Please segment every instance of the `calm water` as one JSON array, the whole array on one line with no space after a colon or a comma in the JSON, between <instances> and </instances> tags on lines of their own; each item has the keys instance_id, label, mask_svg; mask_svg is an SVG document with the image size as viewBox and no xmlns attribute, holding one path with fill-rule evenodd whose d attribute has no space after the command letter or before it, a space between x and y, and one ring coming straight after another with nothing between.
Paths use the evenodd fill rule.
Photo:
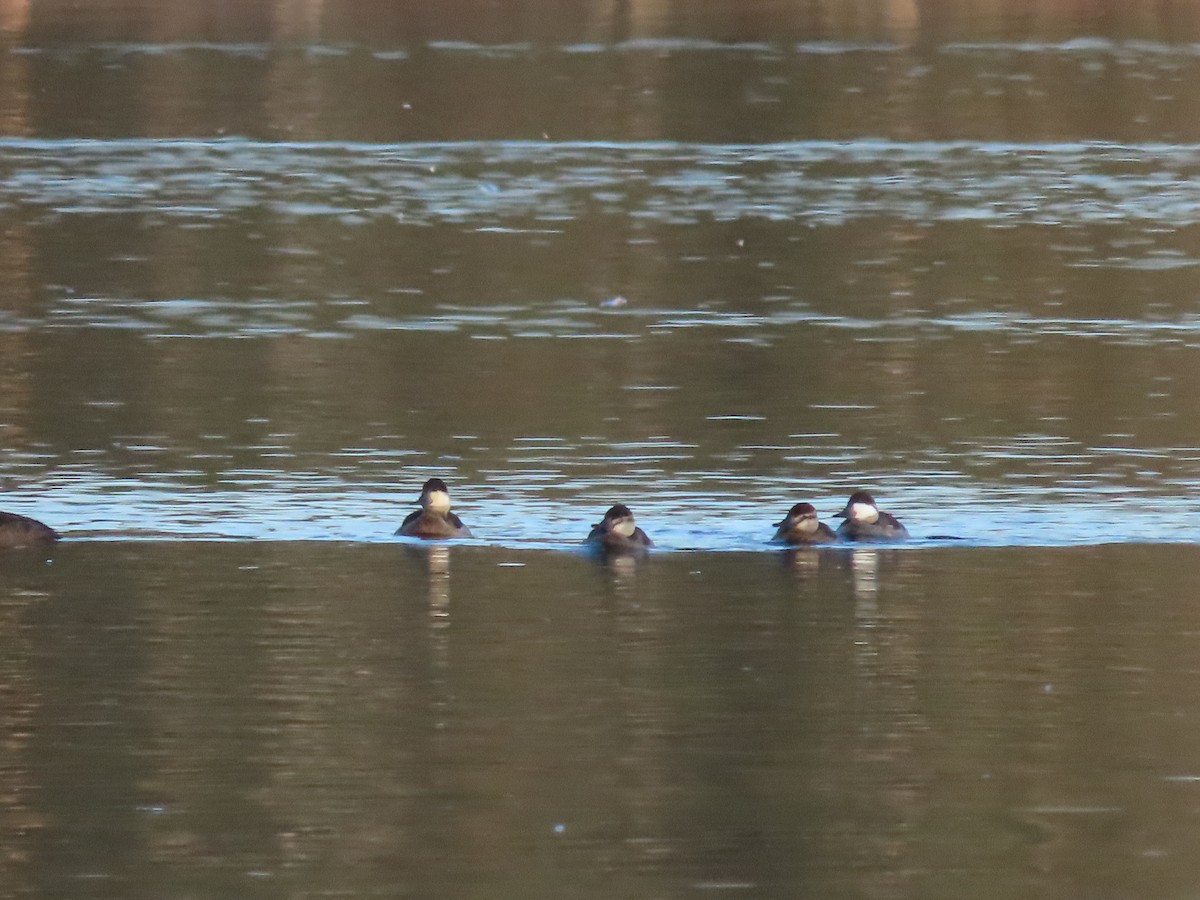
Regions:
<instances>
[{"instance_id":1,"label":"calm water","mask_svg":"<svg viewBox=\"0 0 1200 900\"><path fill-rule=\"evenodd\" d=\"M383 895L1176 897L1194 891L1198 754L1191 612L1200 528L1200 14L1188 5L1131 2L1116 8L891 3L411 3L79 4L0 2L0 508L41 517L70 538L49 557L0 557L5 742L0 754L0 895L149 897ZM809 499L827 520L856 488L869 487L917 536L903 549L780 554L763 545L790 504ZM445 477L476 539L448 550L411 546L391 536L429 476ZM589 526L616 500L630 504L661 551L643 565L602 567L576 551Z\"/></svg>"},{"instance_id":2,"label":"calm water","mask_svg":"<svg viewBox=\"0 0 1200 900\"><path fill-rule=\"evenodd\" d=\"M605 568L578 554L473 547L423 548L338 543L173 541L65 543L49 566L27 559L0 571L0 710L7 738L0 754L0 875L7 896L561 896L1178 897L1194 890L1200 730L1194 600L1200 581L1197 547L1130 545L1022 550L1018 548L661 554L638 566Z\"/></svg>"}]
</instances>

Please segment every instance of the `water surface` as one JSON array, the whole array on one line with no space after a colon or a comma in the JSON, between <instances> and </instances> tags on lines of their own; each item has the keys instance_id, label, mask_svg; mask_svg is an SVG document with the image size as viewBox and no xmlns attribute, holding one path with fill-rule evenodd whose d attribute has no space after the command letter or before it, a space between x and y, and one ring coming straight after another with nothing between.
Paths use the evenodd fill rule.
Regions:
<instances>
[{"instance_id":1,"label":"water surface","mask_svg":"<svg viewBox=\"0 0 1200 900\"><path fill-rule=\"evenodd\" d=\"M1200 454L1190 419L1198 320L1191 306L1196 146L1177 144L807 141L776 144L461 142L398 145L137 139L115 141L11 139L5 146L3 209L14 223L8 280L21 299L0 312L0 337L30 388L12 394L6 469L38 502L62 527L96 536L132 535L384 539L426 476L442 474L491 540L570 541L614 499L636 503L674 547L749 547L794 499L812 499L828 516L854 488L867 485L912 516L920 532L1004 544L1197 539L1186 513ZM82 251L48 255L21 234L73 242Z\"/></svg>"},{"instance_id":2,"label":"water surface","mask_svg":"<svg viewBox=\"0 0 1200 900\"><path fill-rule=\"evenodd\" d=\"M1180 897L1196 884L1193 616L1200 485L1198 274L1200 270L1200 18L1184 4L921 4L397 3L32 3L0 6L0 509L38 516L67 536L52 553L0 556L1 684L0 896L327 896ZM810 500L826 520L865 486L915 534L904 547L781 552L765 543L791 504ZM450 547L412 544L392 535L430 476L443 477L476 539ZM620 500L658 544L650 560L598 562L578 551L589 526Z\"/></svg>"},{"instance_id":3,"label":"water surface","mask_svg":"<svg viewBox=\"0 0 1200 900\"><path fill-rule=\"evenodd\" d=\"M0 576L7 741L0 829L6 894L116 896L471 895L481 891L538 896L733 892L751 896L1035 896L1049 883L1068 895L1178 896L1195 878L1191 814L1197 785L1193 610L1198 562L1193 547L1124 545L1049 549L805 551L798 554L664 554L639 564L605 567L576 554L466 547L428 549L296 542L208 543L64 543L50 564L8 565Z\"/></svg>"}]
</instances>

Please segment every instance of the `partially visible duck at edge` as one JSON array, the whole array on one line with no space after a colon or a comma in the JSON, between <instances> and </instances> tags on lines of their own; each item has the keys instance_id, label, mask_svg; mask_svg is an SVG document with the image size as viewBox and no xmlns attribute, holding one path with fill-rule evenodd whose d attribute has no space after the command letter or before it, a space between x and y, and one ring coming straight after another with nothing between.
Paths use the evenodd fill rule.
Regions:
<instances>
[{"instance_id":1,"label":"partially visible duck at edge","mask_svg":"<svg viewBox=\"0 0 1200 900\"><path fill-rule=\"evenodd\" d=\"M450 511L450 499L447 486L441 479L431 478L424 483L418 502L421 508L406 517L395 534L428 539L449 538L468 538L472 536L470 531L457 515Z\"/></svg>"},{"instance_id":2,"label":"partially visible duck at edge","mask_svg":"<svg viewBox=\"0 0 1200 900\"><path fill-rule=\"evenodd\" d=\"M12 513L0 512L0 550L17 549L49 545L59 540L59 534L44 524L31 518Z\"/></svg>"},{"instance_id":3,"label":"partially visible duck at edge","mask_svg":"<svg viewBox=\"0 0 1200 900\"><path fill-rule=\"evenodd\" d=\"M795 545L834 542L838 540L837 534L827 525L819 521L816 509L809 503L796 503L781 522L776 523L777 531L771 543Z\"/></svg>"},{"instance_id":4,"label":"partially visible duck at edge","mask_svg":"<svg viewBox=\"0 0 1200 900\"><path fill-rule=\"evenodd\" d=\"M851 495L844 509L835 515L845 520L837 530L837 534L844 539L862 541L890 541L907 539L909 534L906 528L892 515L879 509L871 495L865 491L857 491Z\"/></svg>"},{"instance_id":5,"label":"partially visible duck at edge","mask_svg":"<svg viewBox=\"0 0 1200 900\"><path fill-rule=\"evenodd\" d=\"M599 551L619 553L642 553L654 544L641 528L636 525L634 517L628 507L622 504L618 504L611 507L600 522L594 525L585 541L588 546Z\"/></svg>"}]
</instances>

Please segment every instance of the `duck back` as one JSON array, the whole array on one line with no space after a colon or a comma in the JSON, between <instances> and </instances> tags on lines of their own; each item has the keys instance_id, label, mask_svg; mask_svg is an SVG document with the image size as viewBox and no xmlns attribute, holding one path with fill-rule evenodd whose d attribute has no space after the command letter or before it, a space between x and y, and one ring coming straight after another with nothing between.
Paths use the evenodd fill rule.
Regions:
<instances>
[{"instance_id":1,"label":"duck back","mask_svg":"<svg viewBox=\"0 0 1200 900\"><path fill-rule=\"evenodd\" d=\"M14 549L51 544L59 539L58 533L44 524L34 519L12 513L0 512L0 549Z\"/></svg>"}]
</instances>

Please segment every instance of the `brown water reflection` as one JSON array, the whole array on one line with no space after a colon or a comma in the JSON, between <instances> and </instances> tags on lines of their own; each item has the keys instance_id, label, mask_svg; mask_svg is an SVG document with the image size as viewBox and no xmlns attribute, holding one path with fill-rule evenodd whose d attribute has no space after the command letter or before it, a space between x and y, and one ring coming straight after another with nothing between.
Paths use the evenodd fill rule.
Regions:
<instances>
[{"instance_id":1,"label":"brown water reflection","mask_svg":"<svg viewBox=\"0 0 1200 900\"><path fill-rule=\"evenodd\" d=\"M0 815L6 885L71 894L83 883L111 896L241 893L470 893L483 889L550 896L667 893L734 887L759 895L1014 896L1037 892L1171 896L1194 878L1189 801L1196 781L1191 601L1196 589L1192 548L1118 547L1030 551L817 551L798 571L773 555L663 555L628 570L606 570L581 555L272 544L80 545L60 547L52 565L7 565L0 583L4 628L5 805Z\"/></svg>"},{"instance_id":2,"label":"brown water reflection","mask_svg":"<svg viewBox=\"0 0 1200 900\"><path fill-rule=\"evenodd\" d=\"M250 134L274 138L396 140L499 138L745 140L872 137L1025 139L1195 139L1197 113L1193 81L1200 16L1191 3L963 3L871 2L801 3L541 2L499 6L488 3L303 3L262 1L218 6L171 2L157 4L44 2L6 4L1 58L9 71L0 93L8 134L178 137L182 135Z\"/></svg>"},{"instance_id":3,"label":"brown water reflection","mask_svg":"<svg viewBox=\"0 0 1200 900\"><path fill-rule=\"evenodd\" d=\"M903 0L831 0L819 3L691 4L660 0L639 0L616 4L591 0L521 0L504 9L476 0L452 0L432 6L415 0L365 4L347 0L296 3L264 0L219 5L219 11L174 0L143 8L119 2L92 3L84 9L66 0L10 0L2 5L4 31L28 31L41 40L82 35L99 42L133 38L169 42L205 35L212 40L256 39L301 40L317 38L366 43L383 38L411 41L435 38L511 43L516 41L621 39L657 34L697 34L712 39L747 40L768 32L785 36L910 39L923 33L947 39L966 33L1015 37L1032 33L1058 38L1086 31L1133 38L1169 34L1181 39L1198 26L1200 15L1190 2L1075 3L1062 0L1033 0L1015 6L1002 0L967 0L953 4L932 4Z\"/></svg>"}]
</instances>

